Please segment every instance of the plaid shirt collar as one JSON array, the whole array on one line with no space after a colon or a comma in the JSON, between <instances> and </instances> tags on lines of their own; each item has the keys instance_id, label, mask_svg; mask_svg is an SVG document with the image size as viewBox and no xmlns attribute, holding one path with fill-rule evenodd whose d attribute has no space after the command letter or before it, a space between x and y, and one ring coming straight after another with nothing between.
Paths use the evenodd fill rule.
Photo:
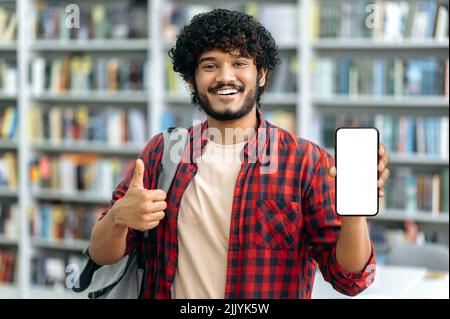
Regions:
<instances>
[{"instance_id":1,"label":"plaid shirt collar","mask_svg":"<svg viewBox=\"0 0 450 319\"><path fill-rule=\"evenodd\" d=\"M255 134L253 134L249 137L248 142L243 149L241 155L241 160L261 162L263 154L265 154L266 147L277 138L276 134L274 135L275 128L269 123L265 119L262 114L261 110L257 106L256 113L258 124ZM203 121L205 122L193 126L190 136L190 142L188 147L190 147L190 152L185 154L186 156L190 156L190 162L195 164L203 152L208 139L208 121Z\"/></svg>"}]
</instances>

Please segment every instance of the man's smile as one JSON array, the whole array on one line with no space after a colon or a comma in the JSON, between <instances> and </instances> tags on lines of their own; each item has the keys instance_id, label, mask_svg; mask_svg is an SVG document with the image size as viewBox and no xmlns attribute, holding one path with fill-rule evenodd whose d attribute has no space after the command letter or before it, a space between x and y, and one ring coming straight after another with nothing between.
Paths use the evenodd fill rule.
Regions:
<instances>
[{"instance_id":1,"label":"man's smile","mask_svg":"<svg viewBox=\"0 0 450 319\"><path fill-rule=\"evenodd\" d=\"M233 86L225 86L218 89L210 90L210 92L214 97L215 98L224 103L233 101L240 97L242 92L244 91L243 87Z\"/></svg>"},{"instance_id":2,"label":"man's smile","mask_svg":"<svg viewBox=\"0 0 450 319\"><path fill-rule=\"evenodd\" d=\"M215 98L222 102L229 102L233 101L237 99L241 96L241 93L235 89L227 89L223 90L219 90L218 92L212 94Z\"/></svg>"}]
</instances>

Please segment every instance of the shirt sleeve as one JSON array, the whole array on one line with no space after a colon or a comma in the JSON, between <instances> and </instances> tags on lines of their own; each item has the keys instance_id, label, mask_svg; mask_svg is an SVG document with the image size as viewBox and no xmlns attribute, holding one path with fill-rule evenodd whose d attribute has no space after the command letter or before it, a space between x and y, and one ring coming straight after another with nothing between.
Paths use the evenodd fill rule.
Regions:
<instances>
[{"instance_id":1,"label":"shirt sleeve","mask_svg":"<svg viewBox=\"0 0 450 319\"><path fill-rule=\"evenodd\" d=\"M164 136L160 133L152 138L140 152L139 157L144 163L145 168L143 181L144 183L144 188L149 189L152 184L153 177L157 170L154 160L162 155L162 138ZM99 219L100 220L109 213L115 202L126 195L130 182L134 173L135 164L133 163L120 183L116 187L113 192L109 207L103 211ZM136 245L137 239L142 237L138 235L141 232L129 227L126 239L126 246L125 255L129 254Z\"/></svg>"},{"instance_id":2,"label":"shirt sleeve","mask_svg":"<svg viewBox=\"0 0 450 319\"><path fill-rule=\"evenodd\" d=\"M309 240L309 254L318 264L324 278L328 282L332 285L334 289L346 295L355 296L367 288L373 281L375 274L375 253L371 242L371 255L364 269L360 272L348 272L336 261L336 246L341 226L341 217L335 213L335 184L333 178L328 177L328 167L334 166L334 158L322 149L315 149L318 153L318 161L315 166L309 186L304 196L303 209L305 225Z\"/></svg>"}]
</instances>

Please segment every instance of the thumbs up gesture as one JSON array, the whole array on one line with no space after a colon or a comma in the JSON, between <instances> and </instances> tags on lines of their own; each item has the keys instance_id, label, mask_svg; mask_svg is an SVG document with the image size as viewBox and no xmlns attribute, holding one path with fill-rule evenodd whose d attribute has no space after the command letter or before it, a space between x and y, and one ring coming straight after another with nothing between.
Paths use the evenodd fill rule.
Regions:
<instances>
[{"instance_id":1,"label":"thumbs up gesture","mask_svg":"<svg viewBox=\"0 0 450 319\"><path fill-rule=\"evenodd\" d=\"M143 178L144 172L144 164L141 159L137 159L134 173L129 185L128 190L125 196L117 201L114 206L114 217L116 224L125 226L142 231L145 231L156 227L165 215L164 210L168 207L165 201L166 197L166 193L161 190L149 190L144 188Z\"/></svg>"}]
</instances>

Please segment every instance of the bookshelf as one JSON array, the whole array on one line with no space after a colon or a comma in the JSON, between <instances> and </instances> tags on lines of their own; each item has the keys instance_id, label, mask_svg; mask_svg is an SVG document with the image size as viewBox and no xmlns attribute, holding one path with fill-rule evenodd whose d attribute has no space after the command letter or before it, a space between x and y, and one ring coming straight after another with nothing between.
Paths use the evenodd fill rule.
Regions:
<instances>
[{"instance_id":1,"label":"bookshelf","mask_svg":"<svg viewBox=\"0 0 450 319\"><path fill-rule=\"evenodd\" d=\"M84 193L80 191L76 192L65 192L44 190L41 190L33 192L34 198L45 201L56 201L73 203L94 204L108 204L110 200L110 197L104 196L100 196L93 194L90 192Z\"/></svg>"},{"instance_id":2,"label":"bookshelf","mask_svg":"<svg viewBox=\"0 0 450 319\"><path fill-rule=\"evenodd\" d=\"M100 51L100 52L104 51L108 52L113 51L142 51L146 52L149 48L149 42L145 39L124 39L120 40L96 40L72 41L62 42L59 40L40 40L36 41L31 45L31 49L35 51L56 52L61 51L65 52L70 51L86 51L91 52Z\"/></svg>"},{"instance_id":3,"label":"bookshelf","mask_svg":"<svg viewBox=\"0 0 450 319\"><path fill-rule=\"evenodd\" d=\"M364 39L320 39L313 44L313 48L316 50L329 50L333 51L346 50L356 50L356 52L360 50L376 50L377 54L384 53L382 51L401 51L404 53L410 50L419 51L422 53L427 50L435 54L433 51L440 50L445 50L448 48L448 44L444 40L426 39L417 40L411 39L404 39L390 43L382 40Z\"/></svg>"},{"instance_id":4,"label":"bookshelf","mask_svg":"<svg viewBox=\"0 0 450 319\"><path fill-rule=\"evenodd\" d=\"M5 239L2 235L2 237L0 237L0 245L6 246L10 246L17 245L17 241L16 239L6 238Z\"/></svg>"},{"instance_id":5,"label":"bookshelf","mask_svg":"<svg viewBox=\"0 0 450 319\"><path fill-rule=\"evenodd\" d=\"M119 109L128 111L139 110L145 118L144 123L152 123L154 108L150 107L152 101L147 88L125 87L108 87L108 90L80 90L76 87L67 87L63 90L53 90L53 86L44 84L44 90L36 92L32 75L26 70L29 64L31 69L35 60L41 58L50 64L50 68L56 68L54 61L66 57L87 57L97 62L105 57L108 63L120 62L120 66L132 59L150 60L151 55L150 32L150 24L146 21L137 27L141 17L156 16L145 2L138 2L135 9L129 9L129 5L113 4L109 6L108 1L99 1L99 6L92 5L87 1L80 1L82 17L88 15L91 10L97 10L97 18L103 16L114 17L123 27L112 26L111 33L103 36L79 39L80 34L71 34L69 39L62 41L54 39L50 36L40 37L35 24L37 10L48 10L43 14L55 14L68 3L61 1L40 2L32 0L9 1L13 6L20 21L24 21L19 27L16 41L8 43L0 42L0 60L3 56L14 57L18 62L18 66L20 94L0 90L0 105L13 102L18 104L20 123L20 138L16 140L0 139L0 151L17 150L20 181L19 191L0 189L0 201L17 201L20 207L16 221L22 233L17 240L1 237L0 248L13 246L17 247L19 263L15 268L15 279L13 283L3 284L0 288L2 297L46 298L70 298L87 297L61 289L61 285L51 288L42 286L42 274L35 274L34 259L41 266L47 264L39 260L41 255L49 256L49 261L61 271L63 264L55 262L60 258L69 258L78 257L82 249L86 247L87 241L83 239L48 240L32 234L29 230L29 212L30 208L41 209L49 204L91 207L104 207L108 205L110 196L99 197L92 191L74 192L60 191L56 189L37 189L29 187L29 164L37 156L59 156L67 153L84 156L94 153L100 158L115 158L119 161L135 158L143 146L142 140L132 143L124 138L121 143L106 143L105 136L86 141L77 136L69 144L66 136L51 136L54 140L36 139L29 131L40 119L29 122L29 113L35 109L45 110L57 106L74 109L86 105L93 114L105 113ZM125 11L133 16L134 29L124 30L123 19ZM143 71L149 73L151 66L141 65L136 76L143 87ZM141 126L145 140L150 136L150 128ZM128 127L122 129L129 137L132 133ZM100 12L106 8L113 11ZM123 174L123 166L118 174ZM134 76L132 84L137 83ZM82 34L86 30L77 30ZM145 83L152 82L145 78ZM129 22L131 17L125 17ZM92 212L85 212L94 216Z\"/></svg>"},{"instance_id":6,"label":"bookshelf","mask_svg":"<svg viewBox=\"0 0 450 319\"><path fill-rule=\"evenodd\" d=\"M137 156L139 153L141 148L134 146L106 146L102 143L88 143L82 142L80 143L74 143L70 146L59 143L58 144L46 143L34 143L32 146L34 150L43 152L62 153L68 152L87 153L94 153L107 155L128 156Z\"/></svg>"},{"instance_id":7,"label":"bookshelf","mask_svg":"<svg viewBox=\"0 0 450 319\"><path fill-rule=\"evenodd\" d=\"M37 248L46 249L50 249L70 251L78 252L84 250L88 244L88 240L65 240L67 241L61 240L57 241L49 240L44 240L40 238L33 238L33 246Z\"/></svg>"},{"instance_id":8,"label":"bookshelf","mask_svg":"<svg viewBox=\"0 0 450 319\"><path fill-rule=\"evenodd\" d=\"M13 270L17 267L17 256L19 244L18 235L14 226L15 219L18 213L17 202L19 196L17 189L17 152L18 148L17 139L17 111L18 107L17 72L18 67L16 54L17 54L16 28L17 26L16 5L13 1L2 2L0 4L0 125L0 245L0 297L7 297L17 292L17 285L13 280L14 274Z\"/></svg>"},{"instance_id":9,"label":"bookshelf","mask_svg":"<svg viewBox=\"0 0 450 319\"><path fill-rule=\"evenodd\" d=\"M0 284L0 299L16 299L20 297L17 287L13 285L9 284Z\"/></svg>"},{"instance_id":10,"label":"bookshelf","mask_svg":"<svg viewBox=\"0 0 450 319\"><path fill-rule=\"evenodd\" d=\"M102 104L106 103L129 104L136 104L145 106L148 101L148 97L143 93L115 93L111 94L99 93L73 94L69 93L64 94L57 94L46 92L38 95L32 95L33 100L37 101L48 102L52 102L59 103L57 102L72 103L79 103Z\"/></svg>"},{"instance_id":11,"label":"bookshelf","mask_svg":"<svg viewBox=\"0 0 450 319\"><path fill-rule=\"evenodd\" d=\"M55 284L53 288L43 286L47 261L58 270L51 281L62 280L66 262L80 263L80 252L87 243L86 232L78 234L80 230L70 224L53 221L60 229L56 234L36 235L42 230L34 218L34 234L30 229L30 215L42 217L67 212L67 216L93 216L110 202L110 194L88 191L89 179L65 191L58 187L40 187L59 184L49 176L30 177L30 167L43 167L54 172L58 171L54 163L68 155L74 162L66 162L71 172L82 157L116 161L120 167L115 174L104 177L112 186L128 162L135 158L145 143L141 137L131 141L130 123L120 129L127 137L117 144L109 143L106 132L92 133L92 128L83 121L77 122L75 136L64 132L64 114L94 121L111 112L143 114L145 126L140 125L146 139L174 124L189 125L193 118L204 118L190 103L190 98L180 80L168 71L167 53L179 28L193 14L225 5L218 1L192 0L188 2L163 0L132 1L139 9L128 10L130 1L79 1L84 24L91 17L90 12L95 12L96 26L91 32L82 28L71 33L52 34L52 25L36 27L35 21L58 13L70 2L58 1L17 0L0 2L0 7L11 7L18 17L17 36L10 41L0 41L0 61L16 61L17 90L0 90L0 111L9 106L17 107L18 128L14 138L0 138L0 154L11 152L17 155L17 189L0 188L0 204L15 203L14 218L17 229L15 239L0 235L0 251L16 251L15 280L11 283L0 283L0 298L82 298L87 296L72 293ZM329 28L322 35L317 23L321 19L332 19L337 12L320 10L320 5L329 3L351 11L348 4L358 1L304 0L277 0L247 3L237 0L225 6L257 15L272 32L279 46L283 63L262 99L263 111L269 119L306 138L325 146L333 154L332 145L325 144L324 118L347 114L378 119L382 124L387 115L398 120L401 116L447 118L449 110L448 97L443 94L412 95L398 94L369 94L364 91L357 94L317 94L315 82L317 61L322 59L332 62L347 57L350 61L363 57L370 60L395 59L407 62L411 59L448 59L448 35L442 39L422 37L385 40L382 32L375 38L365 34L329 35ZM117 61L138 61L139 71L131 77L139 89L109 87L101 76L102 72L92 73L98 87L74 87L59 79L67 85L58 86L48 78L45 82L28 69L42 72L42 79L52 73L41 70L61 68L74 57L92 67L103 64L115 66ZM438 239L448 245L448 211L428 211L386 207L384 202L380 214L370 220L370 224L383 228L401 230L405 221L414 221L425 231L439 234ZM406 169L422 176L434 176L448 168L448 155L391 151L391 170ZM49 119L58 134L35 124ZM88 172L96 166L81 162L82 171ZM133 30L122 27L131 21L127 13L134 17ZM282 20L271 21L267 11L273 16L284 16ZM359 79L363 79L364 70L355 69ZM83 78L86 74L71 71L75 77ZM334 29L349 32L349 25ZM431 1L445 5L448 9L448 1ZM32 112L39 114L29 121ZM330 84L330 80L325 78L323 83Z\"/></svg>"},{"instance_id":12,"label":"bookshelf","mask_svg":"<svg viewBox=\"0 0 450 319\"><path fill-rule=\"evenodd\" d=\"M448 196L446 207L443 198L446 192L443 180L448 177L448 123L448 23L439 22L439 15L448 15L448 1L409 1L375 2L384 17L377 29L369 30L361 28L361 7L367 2L345 1L340 3L328 0L309 1L316 14L312 14L312 47L314 58L324 61L316 65L322 72L316 79L316 93L310 104L316 125L326 126L324 117L341 117L340 125L350 125L353 120L363 125L372 125L381 129L381 139L391 150L391 185L395 183L395 188L386 189L386 197L381 203L380 213L375 217L369 219L369 225L379 261L383 261L386 252L393 243L405 240L404 223L416 223L425 240L435 240L448 245ZM447 89L440 87L434 92L435 87L429 87L425 90L422 85L412 88L415 63L436 67L432 76L422 83L428 83L439 77L439 71L447 69ZM368 87L365 76L372 73L385 86ZM332 139L333 124L329 124L329 130L316 139L323 143ZM342 82L334 82L322 76L331 70ZM419 135L416 131L425 127L423 123L433 117L434 129L430 126ZM429 147L434 138L439 139L441 150L437 144L433 152ZM391 207L399 204L394 198L404 196L404 207ZM419 28L416 21L419 17L427 22ZM431 188L431 179L438 180L438 188ZM424 197L433 197L435 206L431 208L431 200L426 203ZM397 125L389 135L388 128L394 121ZM412 130L403 131L407 122ZM392 21L407 21L403 25ZM408 190L398 188L402 183ZM373 69L361 66L373 65ZM427 206L426 210L421 209L421 205ZM334 149L327 149L333 155ZM424 136L421 142L418 135ZM444 35L439 30L446 30ZM433 18L435 25L431 26ZM326 23L327 18L332 22Z\"/></svg>"},{"instance_id":13,"label":"bookshelf","mask_svg":"<svg viewBox=\"0 0 450 319\"><path fill-rule=\"evenodd\" d=\"M442 224L448 224L449 221L448 216L444 216L442 213L436 216L432 216L427 212L423 212L417 211L411 212L400 210L389 209L385 211L375 218L381 221L398 221L411 220L419 222L431 223Z\"/></svg>"},{"instance_id":14,"label":"bookshelf","mask_svg":"<svg viewBox=\"0 0 450 319\"><path fill-rule=\"evenodd\" d=\"M13 189L13 190L5 188L1 188L3 189L0 189L0 198L14 198L18 196L17 191Z\"/></svg>"}]
</instances>

